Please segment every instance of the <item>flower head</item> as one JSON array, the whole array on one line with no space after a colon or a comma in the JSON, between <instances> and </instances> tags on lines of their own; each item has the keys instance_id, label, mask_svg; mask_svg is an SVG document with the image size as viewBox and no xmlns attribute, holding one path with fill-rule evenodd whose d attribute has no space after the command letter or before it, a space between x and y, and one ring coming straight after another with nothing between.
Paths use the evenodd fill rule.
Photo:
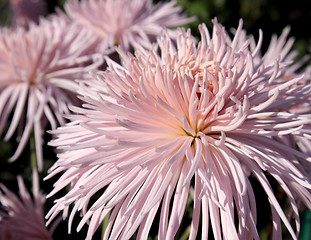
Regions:
<instances>
[{"instance_id":1,"label":"flower head","mask_svg":"<svg viewBox=\"0 0 311 240\"><path fill-rule=\"evenodd\" d=\"M193 192L193 213L189 239L195 239L200 228L202 238L207 239L210 224L216 239L260 239L256 227L256 201L250 178L256 178L266 193L270 203L275 237L281 237L281 219L295 240L296 234L276 198L265 173L272 175L288 195L293 210L297 233L299 229L299 219L296 198L300 199L311 208L310 180L299 162L311 160L304 154L275 140L274 137L298 131L311 120L292 113L275 111L276 107L295 100L279 97L286 95L289 85L299 81L299 77L282 84L273 84L279 71L278 62L265 65L255 65L252 53L249 49L249 41L239 44L242 33L242 20L232 40L221 25L215 21L211 37L205 25L200 25L201 39L197 46L189 31L179 30L176 47L168 34L163 33L158 40L158 48L151 48L149 52L137 51L135 56L121 54L123 66L108 60L108 69L104 72L95 74L93 80L83 84L80 91L85 103L82 108L74 108L75 115L71 115L72 122L54 131L57 138L50 144L60 149L59 159L52 168L49 177L65 171L55 184L50 196L69 184L71 188L65 196L57 200L47 216L50 220L63 210L66 217L70 204L75 204L69 218L69 226L77 210L83 214L78 230L89 220L88 240L106 216L111 212L104 239L128 239L137 231L137 239L146 239L156 215L159 211L159 239L173 239L182 221L189 193ZM95 203L88 206L91 197L98 192L102 193Z\"/></svg>"},{"instance_id":2,"label":"flower head","mask_svg":"<svg viewBox=\"0 0 311 240\"><path fill-rule=\"evenodd\" d=\"M96 44L96 39L92 33L73 24L68 25L66 20L54 17L52 21L44 20L38 25L31 24L29 30L19 27L13 30L9 29L2 29L0 33L0 134L3 133L7 122L11 119L4 139L9 140L18 128L20 140L17 150L11 160L16 160L24 148L32 131L34 134L39 169L42 169L42 141L41 136L48 122L54 130L59 123L64 124L63 113L69 113L67 105L77 102L76 94L72 93L75 89L75 79L83 78L88 71L96 68L102 61L101 59L89 54L90 49Z\"/></svg>"},{"instance_id":3,"label":"flower head","mask_svg":"<svg viewBox=\"0 0 311 240\"><path fill-rule=\"evenodd\" d=\"M39 181L37 172L33 171L33 200L28 192L21 176L17 177L19 189L19 197L9 190L1 183L0 188L3 192L0 191L0 239L5 240L11 239L40 240L45 240L52 239L52 230L48 230L45 225L43 206L45 202L45 196L40 193L39 188Z\"/></svg>"},{"instance_id":4,"label":"flower head","mask_svg":"<svg viewBox=\"0 0 311 240\"><path fill-rule=\"evenodd\" d=\"M149 46L152 39L155 40L155 38L161 31L163 27L176 27L190 22L194 20L193 18L186 18L184 15L180 14L181 8L176 6L176 1L172 1L165 3L161 3L154 5L151 0L84 0L80 1L76 0L68 0L64 7L69 17L86 27L93 29L97 36L101 39L102 43L100 44L99 51L103 52L117 44L127 50L131 47L144 46Z\"/></svg>"}]
</instances>

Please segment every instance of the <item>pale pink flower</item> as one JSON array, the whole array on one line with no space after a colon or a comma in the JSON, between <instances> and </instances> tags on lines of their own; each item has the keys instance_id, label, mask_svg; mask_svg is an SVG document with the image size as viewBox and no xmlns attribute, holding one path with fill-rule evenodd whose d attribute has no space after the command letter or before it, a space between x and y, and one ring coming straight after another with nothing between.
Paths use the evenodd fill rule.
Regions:
<instances>
[{"instance_id":1,"label":"pale pink flower","mask_svg":"<svg viewBox=\"0 0 311 240\"><path fill-rule=\"evenodd\" d=\"M13 26L22 26L26 27L28 26L30 22L38 23L39 21L40 16L43 16L47 14L47 5L45 1L46 0L9 0L9 4L11 12L11 21Z\"/></svg>"},{"instance_id":2,"label":"pale pink flower","mask_svg":"<svg viewBox=\"0 0 311 240\"><path fill-rule=\"evenodd\" d=\"M65 121L63 114L69 112L67 105L78 101L74 92L76 84L75 79L83 78L89 70L96 69L98 65L102 63L102 58L88 53L96 44L96 39L91 32L81 28L76 24L68 25L65 19L55 17L52 21L42 20L39 26L31 24L29 30L19 27L15 29L2 29L0 32L0 134L3 133L7 122L10 121L4 140L10 139L17 130L20 137L20 141L16 151L11 160L13 161L19 157L29 138L30 134L34 134L38 165L39 169L42 169L42 136L48 122L54 130L59 123L64 125Z\"/></svg>"},{"instance_id":3,"label":"pale pink flower","mask_svg":"<svg viewBox=\"0 0 311 240\"><path fill-rule=\"evenodd\" d=\"M102 42L99 47L99 51L103 52L117 44L127 50L131 47L149 46L152 39L155 40L156 36L159 35L163 27L176 27L193 21L195 18L188 18L183 14L181 14L181 7L176 5L176 1L164 2L154 5L151 0L84 0L80 1L76 0L68 0L64 7L67 13L73 20L78 22L84 26L93 30ZM169 30L172 35L173 32Z\"/></svg>"},{"instance_id":4,"label":"pale pink flower","mask_svg":"<svg viewBox=\"0 0 311 240\"><path fill-rule=\"evenodd\" d=\"M69 217L69 229L76 211L80 211L83 217L77 228L78 232L85 223L89 224L87 239L90 239L107 214L112 213L103 239L129 239L137 230L137 239L146 239L156 215L159 211L158 239L174 239L182 221L189 194L193 199L193 213L189 239L195 239L199 230L203 239L207 239L210 224L215 239L260 239L256 227L256 201L252 186L249 178L256 178L266 193L271 206L274 239L281 239L281 219L293 238L297 239L300 223L296 199L300 200L311 209L310 179L299 162L311 160L305 154L275 140L274 137L300 131L311 121L297 114L275 111L276 107L295 100L296 95L291 99L279 97L287 94L288 86L299 81L301 77L293 78L282 84L273 84L279 72L278 61L265 65L255 65L248 41L238 44L242 36L242 20L232 41L223 27L215 21L211 37L205 25L200 25L201 41L196 45L189 31L179 30L176 46L165 32L158 40L159 46L151 49L148 53L137 51L135 56L121 54L123 66L107 59L108 67L106 71L95 74L93 80L82 84L80 92L85 103L82 108L73 108L72 122L53 131L57 138L50 143L61 152L47 179L63 171L62 176L57 180L49 197L70 184L70 191L57 201L47 216L50 221L63 210L63 217L67 217L70 205L74 204ZM296 228L296 233L285 215L273 192L266 174L273 176L288 196ZM89 204L90 198L99 191L101 195L94 204ZM305 93L296 91L297 96Z\"/></svg>"},{"instance_id":5,"label":"pale pink flower","mask_svg":"<svg viewBox=\"0 0 311 240\"><path fill-rule=\"evenodd\" d=\"M45 226L44 211L43 207L45 202L45 197L39 190L39 181L37 172L33 171L33 199L27 190L22 178L18 175L17 179L19 188L19 197L9 190L2 184L0 184L0 188L3 192L0 191L0 239L3 240L45 240L52 239L52 233L56 225L54 225L49 231Z\"/></svg>"}]
</instances>

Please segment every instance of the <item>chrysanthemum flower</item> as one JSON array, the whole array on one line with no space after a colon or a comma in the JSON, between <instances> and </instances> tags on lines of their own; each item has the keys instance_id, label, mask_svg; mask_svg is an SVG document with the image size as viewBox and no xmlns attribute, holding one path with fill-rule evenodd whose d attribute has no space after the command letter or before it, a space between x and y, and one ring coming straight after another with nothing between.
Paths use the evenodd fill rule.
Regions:
<instances>
[{"instance_id":1,"label":"chrysanthemum flower","mask_svg":"<svg viewBox=\"0 0 311 240\"><path fill-rule=\"evenodd\" d=\"M42 169L42 151L41 147L42 143L41 135L43 134L48 121L53 129L59 124L64 124L65 120L62 115L69 112L67 104L73 104L77 99L75 94L70 92L75 90L75 79L81 79L90 70L95 69L98 65L102 63L102 59L89 54L89 52L96 44L96 37L93 37L92 33L74 24L68 25L66 20L54 17L52 21L42 20L39 26L32 24L29 30L19 27L13 30L9 29L2 29L0 32L0 134L3 133L9 119L10 121L4 140L10 139L17 130L20 137L19 145L14 155L11 159L12 161L18 158L25 146L29 138L30 134L34 133L37 157L39 169Z\"/></svg>"},{"instance_id":2,"label":"chrysanthemum flower","mask_svg":"<svg viewBox=\"0 0 311 240\"><path fill-rule=\"evenodd\" d=\"M131 47L144 46L149 46L151 39L155 40L155 37L160 34L163 27L176 27L190 22L194 20L194 18L187 18L185 15L181 14L181 7L176 6L176 1L174 0L169 2L161 3L154 5L151 0L84 0L80 1L76 0L68 0L64 7L67 13L73 20L78 22L84 26L93 30L102 42L99 47L99 51L103 52L117 44L118 45L127 50Z\"/></svg>"},{"instance_id":3,"label":"chrysanthemum flower","mask_svg":"<svg viewBox=\"0 0 311 240\"><path fill-rule=\"evenodd\" d=\"M17 177L19 189L19 197L5 187L3 184L0 184L0 188L3 192L0 191L0 240L6 240L20 239L29 240L45 240L52 239L52 234L55 226L49 230L45 227L45 223L43 206L45 202L45 197L39 190L39 181L37 172L33 171L33 200L28 192L21 176Z\"/></svg>"},{"instance_id":4,"label":"chrysanthemum flower","mask_svg":"<svg viewBox=\"0 0 311 240\"><path fill-rule=\"evenodd\" d=\"M38 23L39 21L39 17L44 15L47 13L47 9L46 2L43 0L9 0L9 4L11 12L11 21L13 26L28 26L30 22Z\"/></svg>"},{"instance_id":5,"label":"chrysanthemum flower","mask_svg":"<svg viewBox=\"0 0 311 240\"><path fill-rule=\"evenodd\" d=\"M52 168L49 178L60 172L65 172L56 182L49 197L70 184L70 191L57 201L47 216L51 220L62 210L66 218L70 205L74 204L69 219L69 229L76 212L81 210L83 217L76 230L89 223L87 239L91 239L93 233L107 215L111 212L104 239L128 239L137 231L137 239L147 239L152 224L159 215L158 239L174 239L182 221L187 201L193 191L193 212L189 239L195 239L200 230L202 239L207 239L210 225L216 239L260 239L256 227L256 201L250 178L256 178L266 193L271 206L274 239L281 239L281 219L295 240L299 231L299 215L296 201L297 197L311 209L310 179L299 162L311 160L304 154L273 138L302 130L311 120L292 113L275 111L277 107L295 100L295 93L291 99L279 97L287 94L288 86L300 81L300 76L281 84L273 84L279 71L278 61L265 65L255 65L253 57L257 53L249 51L249 40L240 45L242 20L232 40L223 27L214 21L212 37L204 25L200 25L201 41L196 45L189 31L180 30L176 46L165 32L158 41L159 49L153 48L147 53L137 51L136 57L122 54L123 67L110 60L106 72L96 74L92 81L82 84L81 93L85 102L82 108L74 108L76 115L70 116L72 122L54 131L56 138L51 144L60 150L59 159ZM288 196L296 226L294 230L279 204L268 179L267 174L275 178ZM96 193L101 195L94 203L89 205L91 197ZM254 51L260 51L260 41ZM297 89L296 94L304 94Z\"/></svg>"}]
</instances>

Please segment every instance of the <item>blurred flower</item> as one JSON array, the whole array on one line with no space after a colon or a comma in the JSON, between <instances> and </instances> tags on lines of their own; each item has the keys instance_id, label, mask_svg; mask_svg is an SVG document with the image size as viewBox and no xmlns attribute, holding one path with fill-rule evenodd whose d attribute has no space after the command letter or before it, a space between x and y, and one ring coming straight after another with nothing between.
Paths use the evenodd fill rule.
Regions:
<instances>
[{"instance_id":1,"label":"blurred flower","mask_svg":"<svg viewBox=\"0 0 311 240\"><path fill-rule=\"evenodd\" d=\"M56 225L54 225L53 229L49 230L45 227L45 223L43 207L45 200L45 196L40 193L39 188L39 181L37 172L33 171L33 199L31 198L20 175L17 178L19 189L19 197L9 190L2 184L0 184L0 188L3 192L0 191L0 240L16 240L20 239L27 240L45 240L52 239L52 234L53 230Z\"/></svg>"},{"instance_id":2,"label":"blurred flower","mask_svg":"<svg viewBox=\"0 0 311 240\"><path fill-rule=\"evenodd\" d=\"M293 101L287 101L286 104L276 106L276 111L286 111L291 113L298 114L307 119L311 119L311 105L310 107L311 95L310 83L311 81L311 66L306 65L310 59L310 55L306 55L299 59L298 58L298 51L292 49L295 39L292 37L288 38L290 30L290 27L286 27L280 36L274 35L271 40L266 52L262 55L260 51L256 51L254 58L255 65L259 66L260 64L269 65L276 61L280 62L279 66L279 71L272 85L281 85L289 81L294 78L299 78L299 81L287 86L287 90L281 98L286 98ZM277 136L278 140L295 148L297 145L301 151L311 156L311 140L310 136L311 132L311 128L310 124L305 124L303 129L297 131L285 136ZM304 161L300 163L309 171L309 176L311 173L311 163ZM255 50L256 46L253 36L251 37L251 45L253 50ZM244 36L245 40L247 38L245 34ZM262 34L260 31L260 35L262 38Z\"/></svg>"},{"instance_id":3,"label":"blurred flower","mask_svg":"<svg viewBox=\"0 0 311 240\"><path fill-rule=\"evenodd\" d=\"M255 65L257 67L261 65L270 65L277 61L279 62L278 66L279 70L275 81L271 84L275 85L278 84L282 84L294 78L301 78L295 84L287 86L295 91L298 89L305 88L307 92L311 90L309 86L311 78L311 66L307 65L311 55L306 55L299 59L298 56L298 51L292 49L295 39L292 37L288 38L290 30L290 27L286 27L280 36L274 35L272 37L269 45L267 51L263 54L257 46L253 36L247 36L245 31L243 31L242 36L238 44L241 46L248 39L250 39L250 45L253 52L253 56ZM292 111L290 112L301 114L306 113L310 113L311 109L310 102L310 93L306 93L301 96L297 95L294 101L288 102L288 105L280 106L281 110ZM259 34L262 39L262 30ZM287 96L290 97L291 93Z\"/></svg>"},{"instance_id":4,"label":"blurred flower","mask_svg":"<svg viewBox=\"0 0 311 240\"><path fill-rule=\"evenodd\" d=\"M310 86L311 76L311 67L307 64L310 59L310 55L306 55L299 59L298 56L298 51L292 49L295 40L293 37L289 37L290 28L289 26L284 29L279 37L275 33L272 37L267 50L264 54L260 51L253 36L247 36L246 30L242 32L237 45L242 46L248 39L250 42L250 48L253 53L253 59L255 67L259 67L262 65L270 65L275 62L279 62L277 75L271 84L273 89L277 87L274 85L281 85L297 77L299 80L292 84L289 84L286 91L279 95L279 98L284 98L289 99L283 105L278 104L276 105L274 111L287 112L298 114L303 118L307 119L311 119L311 108L310 104L311 96L311 90ZM310 124L304 124L303 129L299 129L299 131L293 131L291 134L273 137L277 140L294 148L298 147L303 152L311 156L311 140L310 136L311 132L311 128ZM311 164L307 161L303 161L296 163L300 166L304 166L308 173L308 176L311 176ZM259 34L261 40L263 35L260 29ZM267 89L271 88L269 85Z\"/></svg>"},{"instance_id":5,"label":"blurred flower","mask_svg":"<svg viewBox=\"0 0 311 240\"><path fill-rule=\"evenodd\" d=\"M282 84L274 84L279 72L279 61L256 65L253 60L256 53L249 50L249 41L238 44L243 35L241 21L232 41L222 26L215 21L211 37L205 25L200 25L201 41L196 45L189 31L180 30L176 45L165 32L158 40L159 47L154 46L148 53L137 51L135 57L121 53L123 66L107 59L108 67L105 72L94 74L94 80L82 83L80 93L85 103L82 108L73 108L72 122L53 131L57 138L50 143L61 151L47 179L63 171L62 176L57 180L49 197L68 185L72 186L65 196L57 200L47 216L51 221L60 211L66 218L70 205L74 203L69 219L69 229L76 212L81 210L83 217L77 228L78 232L85 223L89 223L87 239L91 237L106 216L111 212L104 239L128 239L137 231L137 239L147 239L152 224L159 210L159 239L173 239L181 224L189 194L193 188L193 213L189 239L195 239L200 228L202 239L208 239L209 224L216 239L260 239L256 227L256 200L250 178L256 178L266 193L271 206L274 239L281 239L281 219L293 238L298 239L295 232L277 200L266 174L275 178L288 196L297 232L300 225L298 209L296 202L297 198L311 209L310 180L299 162L311 160L305 154L275 140L275 137L301 131L311 120L294 113L276 111L278 106L283 106L305 92L294 91L291 99L286 98L288 87L301 80L300 75ZM102 193L95 203L89 206L90 198L97 193ZM261 48L261 38L256 49Z\"/></svg>"},{"instance_id":6,"label":"blurred flower","mask_svg":"<svg viewBox=\"0 0 311 240\"><path fill-rule=\"evenodd\" d=\"M48 121L53 129L57 127L58 123L62 124L66 123L62 114L69 112L67 105L77 102L76 94L72 93L75 89L76 83L73 81L78 78L83 78L89 70L95 69L102 62L101 58L93 56L88 53L96 44L96 40L92 33L75 25L67 25L66 20L54 17L52 21L42 20L39 26L31 24L29 30L19 27L14 30L8 29L2 29L0 33L0 134L3 133L9 119L11 119L4 140L10 139L18 128L18 134L21 138L15 154L11 159L13 161L19 157L33 131L34 135L39 170L41 170L43 165L42 158L42 136Z\"/></svg>"},{"instance_id":7,"label":"blurred flower","mask_svg":"<svg viewBox=\"0 0 311 240\"><path fill-rule=\"evenodd\" d=\"M177 1L164 2L154 5L151 0L84 0L80 1L76 0L68 0L64 7L69 17L86 27L94 30L101 40L102 42L99 48L99 52L104 52L109 48L117 44L127 51L131 47L133 47L150 46L150 40L155 40L156 36L159 35L163 27L176 27L193 21L195 18L187 18L185 15L181 14L182 8L175 6ZM174 32L168 31L172 34Z\"/></svg>"},{"instance_id":8,"label":"blurred flower","mask_svg":"<svg viewBox=\"0 0 311 240\"><path fill-rule=\"evenodd\" d=\"M9 0L9 3L12 17L12 25L15 26L28 26L30 22L39 23L39 17L44 15L47 13L47 9L46 2L43 0Z\"/></svg>"},{"instance_id":9,"label":"blurred flower","mask_svg":"<svg viewBox=\"0 0 311 240\"><path fill-rule=\"evenodd\" d=\"M278 107L278 111L286 111L297 114L303 115L307 119L311 119L311 93L310 89L311 75L311 66L306 65L310 59L310 55L306 55L300 59L297 60L298 55L298 51L292 50L295 39L292 37L287 40L290 31L290 27L286 27L278 39L277 36L273 36L268 49L263 58L265 62L274 56L280 55L280 61L286 66L280 71L281 73L276 80L281 84L300 75L300 80L287 88L291 89L285 97L289 99L293 99L293 92L295 97L295 101L288 102L287 105ZM280 139L293 147L298 147L303 152L311 156L311 140L310 136L311 132L311 125L307 123L302 130L296 132L292 132L292 134L286 137ZM308 162L302 162L302 163L308 171L310 177L311 175L311 164ZM295 94L299 88L299 92L304 92L304 94Z\"/></svg>"}]
</instances>

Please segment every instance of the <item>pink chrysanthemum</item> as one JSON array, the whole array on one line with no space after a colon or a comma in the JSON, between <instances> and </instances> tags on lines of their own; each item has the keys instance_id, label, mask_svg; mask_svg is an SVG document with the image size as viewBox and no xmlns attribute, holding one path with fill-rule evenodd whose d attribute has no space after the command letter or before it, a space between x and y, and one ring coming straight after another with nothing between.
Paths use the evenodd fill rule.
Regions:
<instances>
[{"instance_id":1,"label":"pink chrysanthemum","mask_svg":"<svg viewBox=\"0 0 311 240\"><path fill-rule=\"evenodd\" d=\"M0 184L0 188L3 192L0 191L0 240L16 240L20 239L27 240L45 240L52 239L52 233L56 225L55 225L49 231L45 226L43 206L45 202L45 196L39 192L39 181L37 172L33 171L33 200L28 192L22 179L20 176L17 177L19 189L19 197L9 190L2 184Z\"/></svg>"},{"instance_id":2,"label":"pink chrysanthemum","mask_svg":"<svg viewBox=\"0 0 311 240\"><path fill-rule=\"evenodd\" d=\"M294 93L290 99L285 97L289 86L299 81L301 77L293 78L282 84L273 84L279 71L278 62L266 65L255 65L253 57L260 48L260 41L253 53L249 49L249 41L239 44L242 33L242 20L232 41L222 26L215 21L212 37L204 25L200 25L201 41L196 45L189 31L179 30L176 47L166 33L158 39L159 49L154 48L148 53L138 51L135 57L122 55L123 67L110 60L106 72L96 74L93 80L82 84L81 93L85 102L82 108L72 109L78 114L70 116L72 122L54 131L57 138L50 144L60 149L59 159L52 168L48 178L65 171L55 184L49 197L70 184L70 190L65 196L57 200L47 216L51 220L62 210L67 217L70 205L74 204L69 219L69 229L76 211L82 211L83 218L77 228L78 232L85 223L89 223L87 239L91 239L93 233L107 215L111 212L104 239L128 239L137 231L137 239L147 239L152 224L159 212L158 239L173 239L180 226L189 196L193 197L193 213L189 239L195 239L199 230L203 239L207 239L210 224L215 239L260 239L256 227L256 201L250 178L256 178L266 193L271 206L274 239L281 239L281 219L293 238L297 239L296 234L275 196L266 174L273 176L288 196L298 234L299 231L299 216L296 198L300 200L311 209L310 179L299 162L311 160L305 154L277 141L274 137L301 131L311 120L293 113L274 111L278 107L296 99ZM95 203L89 206L90 199L96 193L102 193ZM304 93L297 90L297 96Z\"/></svg>"},{"instance_id":3,"label":"pink chrysanthemum","mask_svg":"<svg viewBox=\"0 0 311 240\"><path fill-rule=\"evenodd\" d=\"M33 131L35 138L36 151L38 160L38 167L42 170L42 141L41 137L48 122L49 122L53 130L59 123L64 124L65 120L62 115L69 112L67 104L74 103L77 99L75 94L70 92L75 90L75 79L83 78L89 70L96 69L97 66L102 63L102 59L89 54L89 52L96 44L96 39L91 32L81 28L76 24L68 25L65 19L55 17L52 21L42 20L39 26L32 24L29 30L20 27L13 30L9 29L2 29L0 33L0 134L3 133L9 118L10 122L4 140L10 139L18 128L20 138L20 143L14 155L11 159L13 161L19 157Z\"/></svg>"},{"instance_id":4,"label":"pink chrysanthemum","mask_svg":"<svg viewBox=\"0 0 311 240\"><path fill-rule=\"evenodd\" d=\"M76 0L68 0L64 7L67 13L73 20L78 22L84 26L93 29L97 36L98 35L102 42L99 47L99 51L103 52L117 44L127 51L130 47L145 46L150 46L150 39L155 39L156 36L159 35L163 27L176 27L190 22L194 20L194 18L188 18L180 13L181 11L181 7L177 7L175 0L169 2L153 5L152 0L84 0L80 1Z\"/></svg>"},{"instance_id":5,"label":"pink chrysanthemum","mask_svg":"<svg viewBox=\"0 0 311 240\"><path fill-rule=\"evenodd\" d=\"M11 17L12 25L15 26L28 26L30 22L38 23L39 21L39 17L45 15L47 12L47 8L45 0L9 0L9 2L12 18Z\"/></svg>"}]
</instances>

